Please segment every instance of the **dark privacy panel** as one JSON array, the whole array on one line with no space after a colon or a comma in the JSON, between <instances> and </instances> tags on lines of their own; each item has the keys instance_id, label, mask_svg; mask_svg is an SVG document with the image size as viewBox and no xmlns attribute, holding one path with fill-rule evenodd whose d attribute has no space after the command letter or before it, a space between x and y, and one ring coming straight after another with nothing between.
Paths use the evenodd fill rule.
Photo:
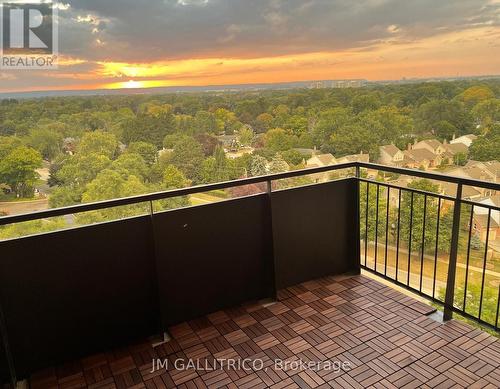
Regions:
<instances>
[{"instance_id":1,"label":"dark privacy panel","mask_svg":"<svg viewBox=\"0 0 500 389\"><path fill-rule=\"evenodd\" d=\"M356 254L359 244L356 240L357 232L356 216L357 186L356 180L348 179L276 192L272 193L272 211L274 238L274 250L276 269L277 288L284 288L308 280L328 275L338 274L359 269L359 258Z\"/></svg>"},{"instance_id":2,"label":"dark privacy panel","mask_svg":"<svg viewBox=\"0 0 500 389\"><path fill-rule=\"evenodd\" d=\"M271 296L272 280L271 233L269 218L268 195L259 195L251 197L226 201L202 206L166 212L154 216L157 267L163 324L167 325L192 319L198 316L253 299Z\"/></svg>"},{"instance_id":3,"label":"dark privacy panel","mask_svg":"<svg viewBox=\"0 0 500 389\"><path fill-rule=\"evenodd\" d=\"M153 265L153 247L150 216L126 220L36 236L0 243L0 296L17 376L22 377L36 369L129 342L137 338L143 338L157 331L159 322Z\"/></svg>"},{"instance_id":4,"label":"dark privacy panel","mask_svg":"<svg viewBox=\"0 0 500 389\"><path fill-rule=\"evenodd\" d=\"M1 385L11 381L10 380L8 365L7 358L3 345L2 339L0 337L0 388L3 386Z\"/></svg>"}]
</instances>

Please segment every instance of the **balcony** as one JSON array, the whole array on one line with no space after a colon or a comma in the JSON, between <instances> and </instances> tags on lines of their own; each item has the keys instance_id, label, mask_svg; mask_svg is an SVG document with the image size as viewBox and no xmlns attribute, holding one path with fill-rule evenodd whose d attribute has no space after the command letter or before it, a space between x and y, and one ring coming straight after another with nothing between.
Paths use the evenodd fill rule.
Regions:
<instances>
[{"instance_id":1,"label":"balcony","mask_svg":"<svg viewBox=\"0 0 500 389\"><path fill-rule=\"evenodd\" d=\"M5 383L29 379L32 388L75 387L277 387L464 387L500 387L500 343L496 337L451 317L455 313L498 332L500 281L492 226L498 207L484 203L475 203L461 195L467 186L498 192L500 185L423 172L362 163L350 163L116 200L1 218L0 226L145 203L148 214L0 242L0 324L2 343L0 350L0 376ZM154 202L195 193L263 183L267 189L261 193L205 205L158 212ZM435 192L370 179L375 171L456 184L455 198ZM275 184L300 175L335 173L337 180L294 188L281 188ZM444 307L443 323L435 308L389 286L401 287ZM486 219L486 228L476 242L477 219ZM223 361L246 361L247 365L226 366ZM166 331L165 339L153 338Z\"/></svg>"}]
</instances>

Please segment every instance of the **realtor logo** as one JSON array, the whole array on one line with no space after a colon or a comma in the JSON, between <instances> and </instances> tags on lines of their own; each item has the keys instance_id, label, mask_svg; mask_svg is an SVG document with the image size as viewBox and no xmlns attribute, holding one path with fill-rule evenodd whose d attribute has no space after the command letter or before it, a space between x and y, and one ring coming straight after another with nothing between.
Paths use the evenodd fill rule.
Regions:
<instances>
[{"instance_id":1,"label":"realtor logo","mask_svg":"<svg viewBox=\"0 0 500 389\"><path fill-rule=\"evenodd\" d=\"M4 69L48 69L57 67L57 25L56 14L57 8L53 7L53 3L4 3L0 5L1 36L0 67Z\"/></svg>"}]
</instances>

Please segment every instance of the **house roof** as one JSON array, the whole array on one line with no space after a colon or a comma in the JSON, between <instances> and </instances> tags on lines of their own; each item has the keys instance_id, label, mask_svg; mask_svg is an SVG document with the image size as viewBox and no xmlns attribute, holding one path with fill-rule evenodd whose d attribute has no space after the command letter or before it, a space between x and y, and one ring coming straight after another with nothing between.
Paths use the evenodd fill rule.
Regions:
<instances>
[{"instance_id":1,"label":"house roof","mask_svg":"<svg viewBox=\"0 0 500 389\"><path fill-rule=\"evenodd\" d=\"M394 157L397 153L401 151L399 148L392 144L388 144L390 145L385 145L380 147L380 149L384 151L392 157Z\"/></svg>"},{"instance_id":2,"label":"house roof","mask_svg":"<svg viewBox=\"0 0 500 389\"><path fill-rule=\"evenodd\" d=\"M445 182L435 181L441 188L442 193L447 196L455 197L456 195L457 188L456 184ZM469 186L464 185L462 189L462 194L463 198L467 199L474 198L481 196L481 194L476 188Z\"/></svg>"},{"instance_id":3,"label":"house roof","mask_svg":"<svg viewBox=\"0 0 500 389\"><path fill-rule=\"evenodd\" d=\"M437 156L433 153L430 151L426 149L411 149L413 150L406 151L404 152L406 157L407 157L411 160L417 162L430 161L434 160Z\"/></svg>"},{"instance_id":4,"label":"house roof","mask_svg":"<svg viewBox=\"0 0 500 389\"><path fill-rule=\"evenodd\" d=\"M459 142L463 140L467 139L471 141L475 141L473 140L477 139L477 136L473 134L467 134L465 135L464 135L452 140L451 142Z\"/></svg>"},{"instance_id":5,"label":"house roof","mask_svg":"<svg viewBox=\"0 0 500 389\"><path fill-rule=\"evenodd\" d=\"M451 153L453 155L460 153L468 153L468 147L463 143L456 143L452 144L445 144L444 146L447 152Z\"/></svg>"},{"instance_id":6,"label":"house roof","mask_svg":"<svg viewBox=\"0 0 500 389\"><path fill-rule=\"evenodd\" d=\"M362 154L357 154L344 156L336 159L338 163L351 162L369 162L369 154L361 153Z\"/></svg>"},{"instance_id":7,"label":"house roof","mask_svg":"<svg viewBox=\"0 0 500 389\"><path fill-rule=\"evenodd\" d=\"M318 164L313 162L314 159L318 160L320 163L319 167L320 166L332 165L336 162L335 157L331 154L319 154L317 155L313 155L306 163L310 166L318 166Z\"/></svg>"},{"instance_id":8,"label":"house roof","mask_svg":"<svg viewBox=\"0 0 500 389\"><path fill-rule=\"evenodd\" d=\"M428 140L423 140L417 143L412 147L415 148L419 148L420 146L427 145L431 146L434 150L438 148L440 146L442 146L441 142L435 139L426 139Z\"/></svg>"},{"instance_id":9,"label":"house roof","mask_svg":"<svg viewBox=\"0 0 500 389\"><path fill-rule=\"evenodd\" d=\"M488 219L488 214L476 214L475 212L474 216L474 220L480 224L481 224L481 226L485 228L487 227ZM499 227L499 225L492 216L491 218L490 216L490 228L495 228Z\"/></svg>"}]
</instances>

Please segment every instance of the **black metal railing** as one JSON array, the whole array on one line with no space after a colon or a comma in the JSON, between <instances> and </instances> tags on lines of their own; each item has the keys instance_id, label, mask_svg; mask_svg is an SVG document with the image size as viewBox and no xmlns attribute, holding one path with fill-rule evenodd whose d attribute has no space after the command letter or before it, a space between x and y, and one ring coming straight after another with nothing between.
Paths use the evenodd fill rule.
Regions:
<instances>
[{"instance_id":1,"label":"black metal railing","mask_svg":"<svg viewBox=\"0 0 500 389\"><path fill-rule=\"evenodd\" d=\"M272 183L279 180L346 169L355 170L359 188L359 201L356 205L359 218L360 263L362 268L374 273L444 305L446 319L451 318L452 312L458 312L468 317L498 329L500 293L500 263L492 223L497 230L497 214L500 209L494 205L475 202L462 197L463 188L469 186L491 191L500 191L500 184L422 171L361 162L353 162L337 165L293 171L214 184L197 186L144 195L48 210L27 214L0 217L0 227L24 222L143 203L149 204L150 214L154 213L153 202L181 196L254 184L266 183L268 195L272 193ZM373 171L456 184L456 195L452 196L417 188L401 187L390 182L364 178L364 172ZM486 225L473 225L478 218L486 221ZM480 259L478 254L482 249L484 253ZM480 208L484 212L476 214Z\"/></svg>"},{"instance_id":2,"label":"black metal railing","mask_svg":"<svg viewBox=\"0 0 500 389\"><path fill-rule=\"evenodd\" d=\"M423 179L426 184L405 186L359 177L360 193L360 227L361 267L444 306L444 319L449 320L454 312L499 331L500 291L500 235L497 238L500 207L483 201L490 196L478 199L482 202L464 198L464 188L470 186L483 191L488 190L490 195L500 191L500 184L473 180L433 173L362 163L360 168L382 172L393 173ZM444 195L436 184L444 182L456 184L456 196Z\"/></svg>"}]
</instances>

